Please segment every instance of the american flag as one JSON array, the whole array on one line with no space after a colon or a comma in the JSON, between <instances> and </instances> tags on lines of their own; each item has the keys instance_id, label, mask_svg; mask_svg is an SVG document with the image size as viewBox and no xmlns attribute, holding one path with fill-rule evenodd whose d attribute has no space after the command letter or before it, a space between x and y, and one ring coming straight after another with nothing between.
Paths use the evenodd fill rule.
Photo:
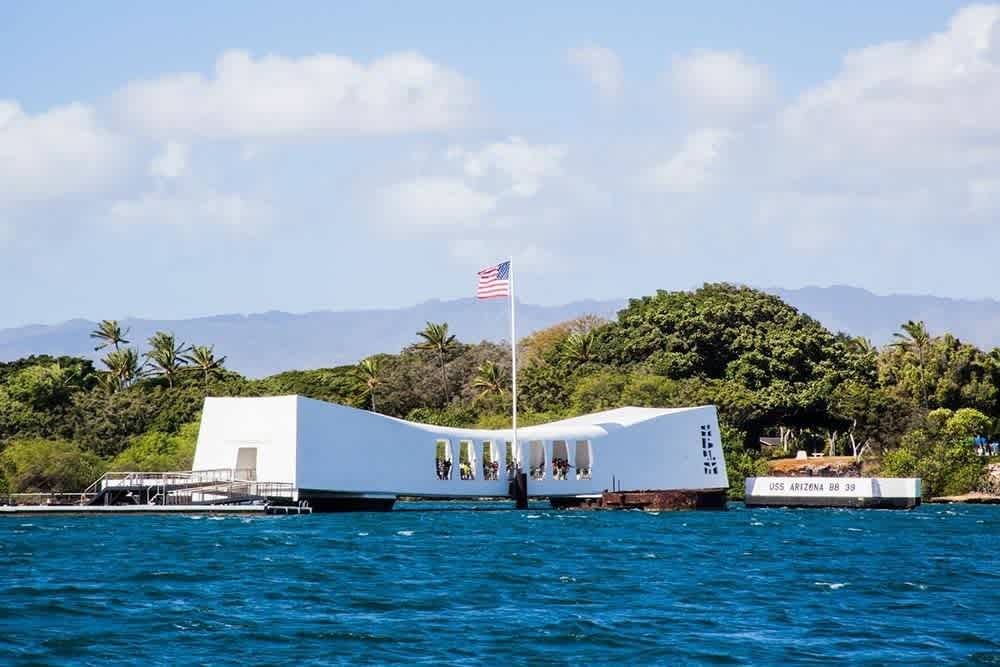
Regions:
<instances>
[{"instance_id":1,"label":"american flag","mask_svg":"<svg viewBox=\"0 0 1000 667\"><path fill-rule=\"evenodd\" d=\"M477 299L485 299L504 297L509 297L509 286L510 262L508 261L482 269L478 273Z\"/></svg>"}]
</instances>

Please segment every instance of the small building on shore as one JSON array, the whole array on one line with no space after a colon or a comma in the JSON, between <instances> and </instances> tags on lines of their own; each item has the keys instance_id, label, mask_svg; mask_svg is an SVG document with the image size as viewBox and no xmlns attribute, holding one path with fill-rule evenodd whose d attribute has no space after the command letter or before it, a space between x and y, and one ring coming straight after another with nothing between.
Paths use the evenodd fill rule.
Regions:
<instances>
[{"instance_id":1,"label":"small building on shore","mask_svg":"<svg viewBox=\"0 0 1000 667\"><path fill-rule=\"evenodd\" d=\"M631 501L646 507L635 493L646 493L649 501L693 507L725 506L727 475L715 406L669 409L626 407L518 429L518 441L513 443L511 430L462 429L415 423L367 411L293 395L276 397L206 398L193 465L195 470L234 469L244 478L292 485L297 500L305 500L317 510L390 509L399 496L450 499L509 496L510 484L519 470L525 472L529 497L548 498L560 506L600 505L604 493L632 493Z\"/></svg>"}]
</instances>

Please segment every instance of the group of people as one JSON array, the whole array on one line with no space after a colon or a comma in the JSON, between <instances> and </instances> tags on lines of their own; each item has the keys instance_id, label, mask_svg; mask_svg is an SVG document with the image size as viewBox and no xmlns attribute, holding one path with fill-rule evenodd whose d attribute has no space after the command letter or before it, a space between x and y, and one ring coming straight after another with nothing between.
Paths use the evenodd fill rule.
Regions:
<instances>
[{"instance_id":1,"label":"group of people","mask_svg":"<svg viewBox=\"0 0 1000 667\"><path fill-rule=\"evenodd\" d=\"M452 464L450 460L441 458L437 458L436 463L437 475L438 479L445 480L450 479L450 476Z\"/></svg>"},{"instance_id":2,"label":"group of people","mask_svg":"<svg viewBox=\"0 0 1000 667\"><path fill-rule=\"evenodd\" d=\"M553 478L557 480L567 480L569 471L571 467L568 460L564 458L554 457L553 460Z\"/></svg>"},{"instance_id":3,"label":"group of people","mask_svg":"<svg viewBox=\"0 0 1000 667\"><path fill-rule=\"evenodd\" d=\"M996 442L990 442L983 436L976 436L974 439L974 445L979 456L997 456L1000 452L1000 443Z\"/></svg>"},{"instance_id":4,"label":"group of people","mask_svg":"<svg viewBox=\"0 0 1000 667\"><path fill-rule=\"evenodd\" d=\"M553 480L568 480L571 466L567 458L554 457L552 462L553 470ZM499 480L499 461L483 461L483 479L488 480ZM449 459L437 458L436 463L437 479L446 480L450 478L452 463ZM460 464L460 479L465 480L475 480L475 471L471 462L463 461ZM544 478L545 467L544 462L540 462L538 466L530 468L530 474L533 479L539 480ZM577 479L590 479L590 467L582 467L577 470ZM514 461L508 461L506 467L508 477L512 477L516 471Z\"/></svg>"},{"instance_id":5,"label":"group of people","mask_svg":"<svg viewBox=\"0 0 1000 667\"><path fill-rule=\"evenodd\" d=\"M436 458L436 471L438 479L446 480L450 478L452 466L451 460L442 458ZM483 461L483 471L484 479L489 480L499 480L499 463L496 461ZM463 480L475 480L475 471L471 463L463 460L460 464L460 478ZM508 472L512 471L511 464L508 464Z\"/></svg>"}]
</instances>

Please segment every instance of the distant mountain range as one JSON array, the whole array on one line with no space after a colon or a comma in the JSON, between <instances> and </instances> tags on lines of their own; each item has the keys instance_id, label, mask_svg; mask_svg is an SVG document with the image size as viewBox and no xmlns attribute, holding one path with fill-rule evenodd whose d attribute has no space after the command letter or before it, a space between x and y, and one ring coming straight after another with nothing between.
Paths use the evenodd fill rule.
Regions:
<instances>
[{"instance_id":1,"label":"distant mountain range","mask_svg":"<svg viewBox=\"0 0 1000 667\"><path fill-rule=\"evenodd\" d=\"M962 340L988 350L1000 345L1000 301L989 299L971 300L946 298L922 295L877 295L863 289L845 286L795 288L793 289L766 289L771 293L823 323L827 328L869 338L874 344L881 345L891 341L892 334L900 330L900 324L909 320L924 321L932 335L950 333Z\"/></svg>"},{"instance_id":2,"label":"distant mountain range","mask_svg":"<svg viewBox=\"0 0 1000 667\"><path fill-rule=\"evenodd\" d=\"M179 339L190 343L215 345L217 352L228 356L227 366L248 376L259 377L286 370L325 367L351 363L376 352L396 352L417 339L415 333L428 322L448 321L450 328L462 341L509 340L508 310L506 301L477 302L474 298L450 301L429 301L409 308L372 310L328 311L292 314L277 311L248 315L227 315L179 320L123 319L122 326L130 328L132 342L144 341L157 330L173 331ZM923 319L932 333L950 332L962 339L988 349L1000 345L1000 302L993 300L962 300L925 296L897 295L880 296L859 288L838 286L767 290L831 328L866 337L878 345L889 341L902 322ZM0 362L35 354L72 355L97 358L90 334L96 323L78 319L55 325L32 325L0 331ZM611 317L626 304L624 300L579 301L559 306L518 305L518 336L588 313Z\"/></svg>"},{"instance_id":3,"label":"distant mountain range","mask_svg":"<svg viewBox=\"0 0 1000 667\"><path fill-rule=\"evenodd\" d=\"M260 377L286 370L318 368L352 363L377 352L396 352L417 340L416 332L423 329L427 322L446 322L459 340L469 342L510 340L509 305L505 300L477 302L474 298L450 301L430 301L411 307L397 309L324 311L296 314L275 311L248 315L225 315L179 320L121 319L122 328L131 328L129 339L135 344L144 341L157 330L172 331L179 340L194 344L214 345L217 353L229 357L225 366L251 377ZM0 361L7 361L32 354L73 355L97 359L100 354L93 351L95 341L88 334L96 327L93 321L78 319L55 325L36 325L0 330ZM611 318L624 304L623 300L608 301L581 301L559 306L517 305L518 337L583 314L591 313Z\"/></svg>"}]
</instances>

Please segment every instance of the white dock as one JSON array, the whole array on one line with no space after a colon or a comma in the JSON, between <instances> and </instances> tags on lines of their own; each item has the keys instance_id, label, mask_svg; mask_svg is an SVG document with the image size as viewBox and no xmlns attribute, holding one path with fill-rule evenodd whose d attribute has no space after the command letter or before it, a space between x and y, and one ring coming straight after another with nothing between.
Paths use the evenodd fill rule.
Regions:
<instances>
[{"instance_id":1,"label":"white dock","mask_svg":"<svg viewBox=\"0 0 1000 667\"><path fill-rule=\"evenodd\" d=\"M842 477L792 476L788 477L758 477L745 479L746 507L841 507L887 509L912 509L921 503L921 480L916 478Z\"/></svg>"},{"instance_id":2,"label":"white dock","mask_svg":"<svg viewBox=\"0 0 1000 667\"><path fill-rule=\"evenodd\" d=\"M150 504L146 505L24 505L0 506L0 515L47 515L152 514L206 514L221 515L308 514L312 512L310 507L259 504L239 505L163 505Z\"/></svg>"}]
</instances>

